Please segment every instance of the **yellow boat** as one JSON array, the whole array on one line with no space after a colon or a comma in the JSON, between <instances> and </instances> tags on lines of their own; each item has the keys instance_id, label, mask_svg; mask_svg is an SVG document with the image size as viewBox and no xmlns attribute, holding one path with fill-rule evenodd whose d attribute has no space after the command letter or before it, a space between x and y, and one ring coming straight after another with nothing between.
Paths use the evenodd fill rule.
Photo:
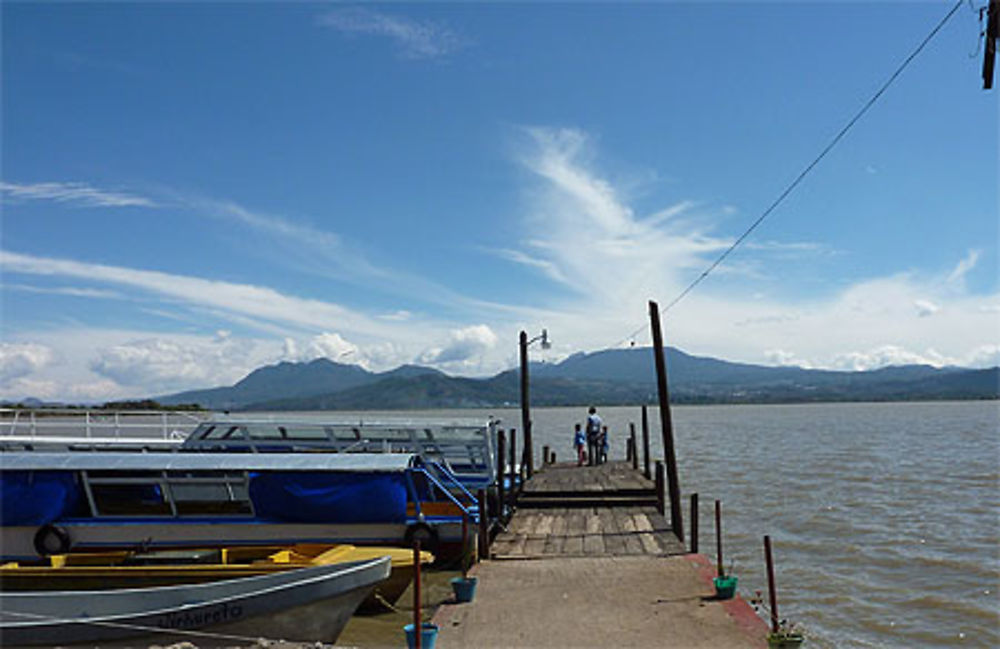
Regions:
<instances>
[{"instance_id":1,"label":"yellow boat","mask_svg":"<svg viewBox=\"0 0 1000 649\"><path fill-rule=\"evenodd\" d=\"M389 578L378 585L361 606L362 611L394 604L410 584L414 574L413 550L392 547L315 544L298 544L286 547L259 546L149 551L119 551L52 555L45 561L34 563L9 562L0 565L0 591L79 590L101 590L163 586L200 583L258 575L304 567L366 560L387 555L391 557L391 573ZM421 563L428 564L435 560L430 552L420 552Z\"/></svg>"}]
</instances>

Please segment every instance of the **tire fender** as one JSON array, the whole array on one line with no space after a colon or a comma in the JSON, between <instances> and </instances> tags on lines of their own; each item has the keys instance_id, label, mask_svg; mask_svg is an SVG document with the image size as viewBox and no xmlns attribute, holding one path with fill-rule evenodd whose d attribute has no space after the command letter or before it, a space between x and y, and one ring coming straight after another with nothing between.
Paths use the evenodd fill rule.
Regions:
<instances>
[{"instance_id":1,"label":"tire fender","mask_svg":"<svg viewBox=\"0 0 1000 649\"><path fill-rule=\"evenodd\" d=\"M436 530L425 523L420 522L409 526L406 530L404 540L408 547L413 547L414 541L419 540L421 544L421 549L432 553L437 554L440 544L439 536Z\"/></svg>"},{"instance_id":2,"label":"tire fender","mask_svg":"<svg viewBox=\"0 0 1000 649\"><path fill-rule=\"evenodd\" d=\"M68 532L63 528L50 524L45 524L39 528L34 537L33 544L36 551L40 556L44 557L56 554L64 554L68 552L72 545L72 540Z\"/></svg>"}]
</instances>

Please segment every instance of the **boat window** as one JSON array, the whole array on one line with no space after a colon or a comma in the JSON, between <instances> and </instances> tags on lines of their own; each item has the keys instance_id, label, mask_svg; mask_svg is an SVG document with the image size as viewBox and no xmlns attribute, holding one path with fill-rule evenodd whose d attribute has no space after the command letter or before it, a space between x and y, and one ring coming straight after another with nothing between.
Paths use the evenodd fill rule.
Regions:
<instances>
[{"instance_id":1,"label":"boat window","mask_svg":"<svg viewBox=\"0 0 1000 649\"><path fill-rule=\"evenodd\" d=\"M347 441L352 442L362 440L361 430L356 427L344 428L346 427L327 427L328 432L336 441Z\"/></svg>"},{"instance_id":2,"label":"boat window","mask_svg":"<svg viewBox=\"0 0 1000 649\"><path fill-rule=\"evenodd\" d=\"M208 436L217 428L213 425L201 425L194 431L190 437L192 439L202 439Z\"/></svg>"},{"instance_id":3,"label":"boat window","mask_svg":"<svg viewBox=\"0 0 1000 649\"><path fill-rule=\"evenodd\" d=\"M167 475L167 481L173 502L178 516L235 515L251 515L253 512L244 475L239 472L215 472L211 474L185 475Z\"/></svg>"},{"instance_id":4,"label":"boat window","mask_svg":"<svg viewBox=\"0 0 1000 649\"><path fill-rule=\"evenodd\" d=\"M148 516L169 516L172 512L169 504L165 498L162 486L158 483L142 483L138 482L124 483L102 483L92 479L90 487L96 509L95 514L99 516L129 516L133 515Z\"/></svg>"},{"instance_id":5,"label":"boat window","mask_svg":"<svg viewBox=\"0 0 1000 649\"><path fill-rule=\"evenodd\" d=\"M251 439L280 440L285 436L285 431L284 427L277 427L265 425L250 425L246 428Z\"/></svg>"},{"instance_id":6,"label":"boat window","mask_svg":"<svg viewBox=\"0 0 1000 649\"><path fill-rule=\"evenodd\" d=\"M240 428L240 426L235 425L227 427L225 426L214 427L203 435L201 439L230 439ZM236 435L238 439L241 435Z\"/></svg>"},{"instance_id":7,"label":"boat window","mask_svg":"<svg viewBox=\"0 0 1000 649\"><path fill-rule=\"evenodd\" d=\"M324 428L318 426L310 427L297 426L299 427L287 427L285 431L288 439L293 440L327 440L327 434Z\"/></svg>"}]
</instances>

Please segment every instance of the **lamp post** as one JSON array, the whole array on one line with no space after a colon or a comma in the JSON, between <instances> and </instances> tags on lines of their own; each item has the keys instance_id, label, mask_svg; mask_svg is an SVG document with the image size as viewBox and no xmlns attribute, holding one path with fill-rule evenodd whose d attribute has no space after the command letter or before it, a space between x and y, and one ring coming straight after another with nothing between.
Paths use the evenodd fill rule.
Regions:
<instances>
[{"instance_id":1,"label":"lamp post","mask_svg":"<svg viewBox=\"0 0 1000 649\"><path fill-rule=\"evenodd\" d=\"M525 331L521 330L519 339L520 349L520 377L522 424L527 477L531 477L533 473L533 452L530 415L529 392L528 346L536 341L540 341L542 349L549 349L551 345L548 339L547 330L543 329L541 334L529 340Z\"/></svg>"}]
</instances>

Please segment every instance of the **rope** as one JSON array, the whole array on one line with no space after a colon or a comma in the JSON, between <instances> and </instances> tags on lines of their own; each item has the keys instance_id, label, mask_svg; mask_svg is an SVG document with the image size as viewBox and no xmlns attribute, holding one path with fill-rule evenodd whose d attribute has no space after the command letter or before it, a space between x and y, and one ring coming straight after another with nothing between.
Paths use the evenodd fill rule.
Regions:
<instances>
[{"instance_id":1,"label":"rope","mask_svg":"<svg viewBox=\"0 0 1000 649\"><path fill-rule=\"evenodd\" d=\"M951 9L889 77L878 90L821 151L749 227L714 261L692 282L669 303L660 309L660 314L665 314L685 297L733 252L785 199L826 156L868 111L916 57L961 7L966 0L958 0ZM633 338L646 327L644 323L629 335L616 343L613 349Z\"/></svg>"}]
</instances>

